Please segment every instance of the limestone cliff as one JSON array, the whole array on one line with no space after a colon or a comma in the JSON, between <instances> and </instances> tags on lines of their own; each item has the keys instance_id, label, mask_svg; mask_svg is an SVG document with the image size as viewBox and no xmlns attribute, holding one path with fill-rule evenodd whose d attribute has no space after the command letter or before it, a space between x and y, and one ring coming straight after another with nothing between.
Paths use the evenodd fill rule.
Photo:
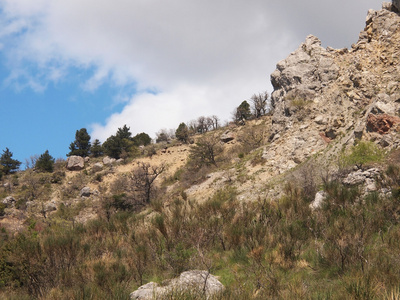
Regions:
<instances>
[{"instance_id":1,"label":"limestone cliff","mask_svg":"<svg viewBox=\"0 0 400 300\"><path fill-rule=\"evenodd\" d=\"M368 10L365 29L360 33L358 42L352 45L351 49L343 49L323 48L319 39L311 35L292 53L288 57L277 64L277 69L270 75L273 86L272 101L273 109L271 143L264 152L264 158L268 160L268 164L279 173L300 163L313 154L325 149L329 143L340 143L340 146L352 145L356 139L366 139L374 141L385 147L391 148L398 147L400 140L397 125L400 121L398 117L400 109L400 16L392 4L384 3L381 11Z\"/></svg>"}]
</instances>

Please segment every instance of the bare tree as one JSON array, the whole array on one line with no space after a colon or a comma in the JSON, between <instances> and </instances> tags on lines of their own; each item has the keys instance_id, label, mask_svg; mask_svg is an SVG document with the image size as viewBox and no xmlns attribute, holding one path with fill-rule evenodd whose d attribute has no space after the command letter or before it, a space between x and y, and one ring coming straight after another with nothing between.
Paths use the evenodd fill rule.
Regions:
<instances>
[{"instance_id":1,"label":"bare tree","mask_svg":"<svg viewBox=\"0 0 400 300\"><path fill-rule=\"evenodd\" d=\"M197 120L190 120L192 121L188 122L187 127L188 125L189 135L193 135L197 133L198 127L198 125Z\"/></svg>"},{"instance_id":2,"label":"bare tree","mask_svg":"<svg viewBox=\"0 0 400 300\"><path fill-rule=\"evenodd\" d=\"M197 167L200 167L204 165L213 165L217 166L219 155L223 152L223 148L220 140L218 136L214 134L212 136L211 134L201 138L196 142L195 146L192 147L190 151L190 157Z\"/></svg>"},{"instance_id":3,"label":"bare tree","mask_svg":"<svg viewBox=\"0 0 400 300\"><path fill-rule=\"evenodd\" d=\"M252 109L255 118L258 118L266 114L269 95L268 92L265 91L265 92L257 94L255 94L251 97Z\"/></svg>"},{"instance_id":4,"label":"bare tree","mask_svg":"<svg viewBox=\"0 0 400 300\"><path fill-rule=\"evenodd\" d=\"M172 129L168 130L164 128L164 129L159 130L156 134L156 143L167 142L174 138L174 133Z\"/></svg>"},{"instance_id":5,"label":"bare tree","mask_svg":"<svg viewBox=\"0 0 400 300\"><path fill-rule=\"evenodd\" d=\"M214 115L213 114L210 118L212 119L213 125L213 129L215 130L219 128L220 126L220 120L218 116Z\"/></svg>"},{"instance_id":6,"label":"bare tree","mask_svg":"<svg viewBox=\"0 0 400 300\"><path fill-rule=\"evenodd\" d=\"M166 169L166 165L163 164L159 166L152 166L148 163L138 162L137 166L131 174L130 178L132 182L133 187L135 196L135 199L144 204L150 203L150 202L153 197L155 193L155 189L154 182L159 175L163 173Z\"/></svg>"},{"instance_id":7,"label":"bare tree","mask_svg":"<svg viewBox=\"0 0 400 300\"><path fill-rule=\"evenodd\" d=\"M198 116L197 123L197 132L202 134L208 131L207 121L206 117L202 116L200 116L199 118Z\"/></svg>"},{"instance_id":8,"label":"bare tree","mask_svg":"<svg viewBox=\"0 0 400 300\"><path fill-rule=\"evenodd\" d=\"M249 127L242 130L240 134L238 136L238 141L241 142L244 149L244 151L249 152L252 150L257 148L263 145L264 143L268 132L265 126L252 126L254 127Z\"/></svg>"}]
</instances>

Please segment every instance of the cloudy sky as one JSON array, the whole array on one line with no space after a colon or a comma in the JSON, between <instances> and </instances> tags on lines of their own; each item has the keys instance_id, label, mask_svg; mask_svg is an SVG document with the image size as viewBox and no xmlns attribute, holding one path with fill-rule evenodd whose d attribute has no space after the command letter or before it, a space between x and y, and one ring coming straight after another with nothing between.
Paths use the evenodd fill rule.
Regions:
<instances>
[{"instance_id":1,"label":"cloudy sky","mask_svg":"<svg viewBox=\"0 0 400 300\"><path fill-rule=\"evenodd\" d=\"M199 116L217 114L222 121L229 120L235 107L255 93L272 90L269 79L277 62L296 49L309 33L320 38L323 45L337 48L348 47L357 40L359 32L363 29L368 8L380 9L382 1L376 0L338 0L334 1L312 0L268 0L49 0L0 0L0 149L10 148L16 158L22 161L34 154L42 154L47 148L54 157L65 157L77 129L87 128L92 137L103 141L126 123L134 134L144 132L154 137L158 130L164 128L176 128L180 122L186 122Z\"/></svg>"}]
</instances>

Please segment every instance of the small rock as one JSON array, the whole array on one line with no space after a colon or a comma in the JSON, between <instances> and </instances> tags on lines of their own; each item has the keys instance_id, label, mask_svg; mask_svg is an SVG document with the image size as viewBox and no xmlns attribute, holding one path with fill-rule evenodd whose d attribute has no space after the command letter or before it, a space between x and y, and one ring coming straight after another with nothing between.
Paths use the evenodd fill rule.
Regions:
<instances>
[{"instance_id":1,"label":"small rock","mask_svg":"<svg viewBox=\"0 0 400 300\"><path fill-rule=\"evenodd\" d=\"M47 202L44 206L44 210L45 212L49 212L57 210L57 206L55 202L51 201L49 202Z\"/></svg>"},{"instance_id":2,"label":"small rock","mask_svg":"<svg viewBox=\"0 0 400 300\"><path fill-rule=\"evenodd\" d=\"M85 187L81 189L80 193L80 197L90 197L90 196L92 193L90 188L89 187Z\"/></svg>"},{"instance_id":3,"label":"small rock","mask_svg":"<svg viewBox=\"0 0 400 300\"><path fill-rule=\"evenodd\" d=\"M114 163L115 161L116 163L116 159L115 158L111 158L107 156L103 158L103 164L106 165L110 165Z\"/></svg>"},{"instance_id":4,"label":"small rock","mask_svg":"<svg viewBox=\"0 0 400 300\"><path fill-rule=\"evenodd\" d=\"M326 192L324 191L320 191L316 193L314 200L309 206L311 210L315 210L316 209L321 208L322 205L325 200L326 200L327 196Z\"/></svg>"},{"instance_id":5,"label":"small rock","mask_svg":"<svg viewBox=\"0 0 400 300\"><path fill-rule=\"evenodd\" d=\"M11 196L9 196L5 198L2 201L2 203L6 205L8 207L14 207L16 202L16 200Z\"/></svg>"},{"instance_id":6,"label":"small rock","mask_svg":"<svg viewBox=\"0 0 400 300\"><path fill-rule=\"evenodd\" d=\"M102 171L104 166L103 163L99 162L97 163L95 163L92 168L92 172L96 173L97 172Z\"/></svg>"}]
</instances>

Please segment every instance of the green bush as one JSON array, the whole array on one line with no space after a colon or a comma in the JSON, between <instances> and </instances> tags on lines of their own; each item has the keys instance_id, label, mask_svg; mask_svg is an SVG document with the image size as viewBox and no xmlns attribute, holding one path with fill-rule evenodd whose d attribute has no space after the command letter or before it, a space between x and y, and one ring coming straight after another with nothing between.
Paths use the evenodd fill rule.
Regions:
<instances>
[{"instance_id":1,"label":"green bush","mask_svg":"<svg viewBox=\"0 0 400 300\"><path fill-rule=\"evenodd\" d=\"M360 141L356 145L352 147L350 154L344 157L345 161L348 165L355 165L360 168L364 165L370 163L376 163L381 161L384 157L384 153L377 145L372 142L366 141Z\"/></svg>"}]
</instances>

